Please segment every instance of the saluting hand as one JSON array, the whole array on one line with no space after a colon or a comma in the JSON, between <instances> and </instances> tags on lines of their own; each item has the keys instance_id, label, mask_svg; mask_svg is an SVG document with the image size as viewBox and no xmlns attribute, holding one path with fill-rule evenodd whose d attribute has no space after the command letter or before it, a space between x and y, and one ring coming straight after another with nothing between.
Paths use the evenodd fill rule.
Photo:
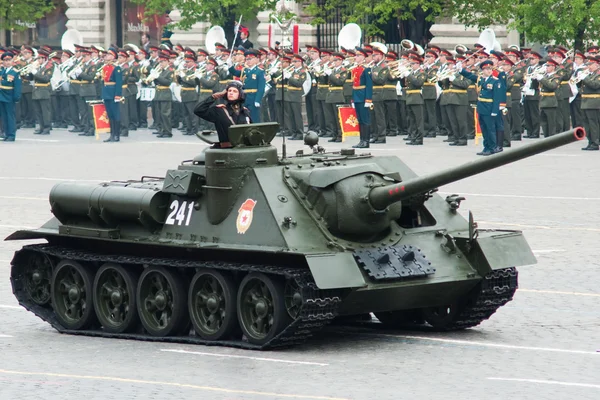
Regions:
<instances>
[{"instance_id":1,"label":"saluting hand","mask_svg":"<svg viewBox=\"0 0 600 400\"><path fill-rule=\"evenodd\" d=\"M215 99L221 98L225 96L227 92L226 90L222 90L224 91L213 93L212 96Z\"/></svg>"}]
</instances>

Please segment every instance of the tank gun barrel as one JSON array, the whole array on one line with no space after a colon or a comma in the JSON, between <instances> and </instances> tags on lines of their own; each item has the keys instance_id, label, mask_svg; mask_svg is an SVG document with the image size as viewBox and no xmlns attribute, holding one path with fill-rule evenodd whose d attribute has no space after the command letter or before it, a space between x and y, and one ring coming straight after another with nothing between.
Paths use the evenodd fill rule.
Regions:
<instances>
[{"instance_id":1,"label":"tank gun barrel","mask_svg":"<svg viewBox=\"0 0 600 400\"><path fill-rule=\"evenodd\" d=\"M370 203L374 209L381 210L394 203L405 200L413 196L425 193L438 187L517 161L585 138L585 130L579 126L571 130L566 131L533 143L488 157L435 173L422 176L392 185L373 188L369 194Z\"/></svg>"}]
</instances>

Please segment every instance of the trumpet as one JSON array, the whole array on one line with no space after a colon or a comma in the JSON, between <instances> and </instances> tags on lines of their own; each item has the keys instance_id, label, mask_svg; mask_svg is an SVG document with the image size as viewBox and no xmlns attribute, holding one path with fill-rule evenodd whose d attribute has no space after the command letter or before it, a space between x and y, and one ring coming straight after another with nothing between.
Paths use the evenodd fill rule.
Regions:
<instances>
[{"instance_id":1,"label":"trumpet","mask_svg":"<svg viewBox=\"0 0 600 400\"><path fill-rule=\"evenodd\" d=\"M584 67L580 69L569 79L569 83L573 85L574 85L580 82L586 78L592 73L589 69Z\"/></svg>"},{"instance_id":2,"label":"trumpet","mask_svg":"<svg viewBox=\"0 0 600 400\"><path fill-rule=\"evenodd\" d=\"M446 79L449 79L450 77L455 75L458 71L453 67L449 67L447 68L437 72L436 76L430 79L430 82L434 82L442 81Z\"/></svg>"},{"instance_id":3,"label":"trumpet","mask_svg":"<svg viewBox=\"0 0 600 400\"><path fill-rule=\"evenodd\" d=\"M39 60L37 58L36 60L29 64L19 69L15 69L15 71L19 73L21 75L27 75L34 72L31 71L38 70L40 66Z\"/></svg>"},{"instance_id":4,"label":"trumpet","mask_svg":"<svg viewBox=\"0 0 600 400\"><path fill-rule=\"evenodd\" d=\"M149 84L153 81L159 77L163 69L159 64L158 66L152 69L147 77L143 79L141 79L142 83Z\"/></svg>"},{"instance_id":5,"label":"trumpet","mask_svg":"<svg viewBox=\"0 0 600 400\"><path fill-rule=\"evenodd\" d=\"M201 79L206 73L206 65L205 65L198 67L194 72L194 77L197 79Z\"/></svg>"},{"instance_id":6,"label":"trumpet","mask_svg":"<svg viewBox=\"0 0 600 400\"><path fill-rule=\"evenodd\" d=\"M524 80L529 80L534 79L538 80L541 79L546 72L546 66L545 64L535 68L531 73L528 73L524 75Z\"/></svg>"}]
</instances>

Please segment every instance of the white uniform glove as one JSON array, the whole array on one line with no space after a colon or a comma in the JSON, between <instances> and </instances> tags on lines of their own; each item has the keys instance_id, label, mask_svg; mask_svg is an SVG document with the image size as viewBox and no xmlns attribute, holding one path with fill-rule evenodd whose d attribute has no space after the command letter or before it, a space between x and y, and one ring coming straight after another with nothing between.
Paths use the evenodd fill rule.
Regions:
<instances>
[{"instance_id":1,"label":"white uniform glove","mask_svg":"<svg viewBox=\"0 0 600 400\"><path fill-rule=\"evenodd\" d=\"M458 62L457 64L456 62L456 69L457 71L461 71L462 69L462 62Z\"/></svg>"},{"instance_id":2,"label":"white uniform glove","mask_svg":"<svg viewBox=\"0 0 600 400\"><path fill-rule=\"evenodd\" d=\"M256 102L255 101L254 106L258 108L259 106L260 108L260 103L258 102Z\"/></svg>"},{"instance_id":3,"label":"white uniform glove","mask_svg":"<svg viewBox=\"0 0 600 400\"><path fill-rule=\"evenodd\" d=\"M492 113L491 116L494 117L498 115L496 113Z\"/></svg>"},{"instance_id":4,"label":"white uniform glove","mask_svg":"<svg viewBox=\"0 0 600 400\"><path fill-rule=\"evenodd\" d=\"M283 76L285 79L289 79L291 76L291 72L287 71L285 71L283 75Z\"/></svg>"},{"instance_id":5,"label":"white uniform glove","mask_svg":"<svg viewBox=\"0 0 600 400\"><path fill-rule=\"evenodd\" d=\"M455 77L457 76L453 75L449 77L449 81L452 82L457 78Z\"/></svg>"}]
</instances>

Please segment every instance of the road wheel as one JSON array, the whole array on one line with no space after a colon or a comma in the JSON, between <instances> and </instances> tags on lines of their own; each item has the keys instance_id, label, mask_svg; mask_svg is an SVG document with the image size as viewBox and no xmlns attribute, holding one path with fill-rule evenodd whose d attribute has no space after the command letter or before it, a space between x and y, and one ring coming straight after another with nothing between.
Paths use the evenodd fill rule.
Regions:
<instances>
[{"instance_id":1,"label":"road wheel","mask_svg":"<svg viewBox=\"0 0 600 400\"><path fill-rule=\"evenodd\" d=\"M147 332L154 336L163 336L176 335L187 325L188 321L187 308L186 304L187 298L183 283L180 277L177 273L162 267L148 267L141 275L138 283L137 292L137 305L139 316L143 326Z\"/></svg>"},{"instance_id":2,"label":"road wheel","mask_svg":"<svg viewBox=\"0 0 600 400\"><path fill-rule=\"evenodd\" d=\"M290 320L285 304L284 289L284 284L281 280L272 278L262 273L250 273L241 281L237 297L238 311L237 309L239 323L244 334L250 343L261 345L266 344L286 327Z\"/></svg>"},{"instance_id":3,"label":"road wheel","mask_svg":"<svg viewBox=\"0 0 600 400\"><path fill-rule=\"evenodd\" d=\"M57 266L52 277L52 303L56 317L62 326L68 329L74 330L78 330L86 328L92 324L95 320L93 301L93 275L89 268L77 262L69 260L63 260Z\"/></svg>"},{"instance_id":4,"label":"road wheel","mask_svg":"<svg viewBox=\"0 0 600 400\"><path fill-rule=\"evenodd\" d=\"M218 340L230 337L237 330L238 324L236 312L236 300L237 286L228 275L218 271L210 269L198 271L192 280L188 294L188 304L190 317L196 333L205 340Z\"/></svg>"},{"instance_id":5,"label":"road wheel","mask_svg":"<svg viewBox=\"0 0 600 400\"><path fill-rule=\"evenodd\" d=\"M107 263L102 266L97 273L94 283L94 305L97 317L104 330L111 333L121 333L134 330L137 324L136 290L138 277L139 274L130 270L124 268L120 265L111 263Z\"/></svg>"}]
</instances>

